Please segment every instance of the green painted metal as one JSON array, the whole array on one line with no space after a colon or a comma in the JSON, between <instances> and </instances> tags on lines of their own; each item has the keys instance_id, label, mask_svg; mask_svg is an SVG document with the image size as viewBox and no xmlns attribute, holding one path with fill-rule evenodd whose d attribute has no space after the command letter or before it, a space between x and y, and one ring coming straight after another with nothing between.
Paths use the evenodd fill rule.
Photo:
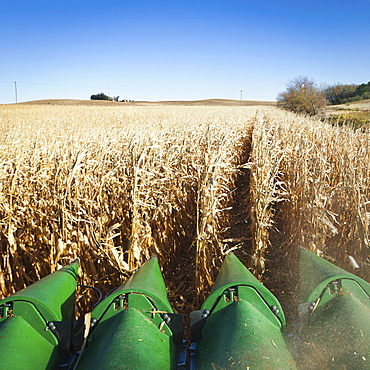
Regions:
<instances>
[{"instance_id":1,"label":"green painted metal","mask_svg":"<svg viewBox=\"0 0 370 370\"><path fill-rule=\"evenodd\" d=\"M210 295L202 305L202 309L207 310L211 310L225 290L234 286L242 286L244 285L252 287L256 290L261 297L262 301L265 302L269 306L275 306L278 313L273 320L279 319L281 328L286 324L284 315L280 304L274 295L261 283L253 275L232 252L225 258Z\"/></svg>"},{"instance_id":2,"label":"green painted metal","mask_svg":"<svg viewBox=\"0 0 370 370\"><path fill-rule=\"evenodd\" d=\"M370 296L370 284L364 280L336 266L330 262L305 249L301 246L299 255L300 265L300 298L301 302L313 302L320 296L325 288L330 282L338 280L347 279L354 281Z\"/></svg>"},{"instance_id":3,"label":"green painted metal","mask_svg":"<svg viewBox=\"0 0 370 370\"><path fill-rule=\"evenodd\" d=\"M74 262L69 265L49 275L48 275L24 289L8 297L1 302L1 304L14 301L27 301L33 303L37 308L45 319L47 321L60 321L64 320L68 321L73 319L75 299L76 281L78 274L78 262Z\"/></svg>"},{"instance_id":4,"label":"green painted metal","mask_svg":"<svg viewBox=\"0 0 370 370\"><path fill-rule=\"evenodd\" d=\"M82 355L77 367L79 369L90 369L94 368L101 369L169 369L174 368L176 360L176 346L174 342L173 333L170 323L173 311L167 297L166 290L157 259L153 258L145 263L130 279L99 304L92 312L92 321L93 325L87 346Z\"/></svg>"},{"instance_id":5,"label":"green painted metal","mask_svg":"<svg viewBox=\"0 0 370 370\"><path fill-rule=\"evenodd\" d=\"M300 273L301 297L307 298L300 306L300 321L298 337L301 344L298 348L305 368L330 369L370 369L370 284L358 277L336 266L311 252L301 248L300 253Z\"/></svg>"},{"instance_id":6,"label":"green painted metal","mask_svg":"<svg viewBox=\"0 0 370 370\"><path fill-rule=\"evenodd\" d=\"M190 369L297 369L282 332L286 323L281 306L275 296L248 271L235 255L229 254L225 259L210 295L203 304L201 310L190 314L192 339L196 343L190 347ZM147 262L129 279L99 304L91 313L91 326L86 347L82 347L82 356L75 362L72 352L69 360L79 369L175 369L183 336L182 323L171 307L157 259L153 258ZM370 369L370 283L301 248L300 253L300 288L299 325L295 337L301 369ZM53 326L52 322L66 323L72 327L74 316L75 293L78 264L73 263L5 299L0 302L0 369L54 369L66 354L65 344L61 345L60 333ZM67 348L72 350L70 336L67 340Z\"/></svg>"},{"instance_id":7,"label":"green painted metal","mask_svg":"<svg viewBox=\"0 0 370 370\"><path fill-rule=\"evenodd\" d=\"M140 268L123 284L114 291L95 308L93 312L92 317L98 320L118 297L128 293L132 293L141 294L150 298L158 309L159 310L172 313L173 311L168 299L165 284L160 269L157 258L154 257L148 261Z\"/></svg>"},{"instance_id":8,"label":"green painted metal","mask_svg":"<svg viewBox=\"0 0 370 370\"><path fill-rule=\"evenodd\" d=\"M197 362L197 368L203 369L296 369L294 361L287 347L281 330L285 322L284 316L280 305L276 298L248 271L235 255L229 254L225 259L210 296L206 300L202 306L204 322L198 345Z\"/></svg>"},{"instance_id":9,"label":"green painted metal","mask_svg":"<svg viewBox=\"0 0 370 370\"><path fill-rule=\"evenodd\" d=\"M76 284L76 280L78 272L78 263L75 262L42 279L26 288L0 301L0 369L54 369L63 354L58 347L58 340L49 323L59 321L73 321Z\"/></svg>"}]
</instances>

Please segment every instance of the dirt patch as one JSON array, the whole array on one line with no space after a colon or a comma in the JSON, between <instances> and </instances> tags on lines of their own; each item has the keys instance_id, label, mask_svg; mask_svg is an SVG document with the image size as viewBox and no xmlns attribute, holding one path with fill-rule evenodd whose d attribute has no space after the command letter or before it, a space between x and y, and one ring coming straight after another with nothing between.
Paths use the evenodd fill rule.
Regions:
<instances>
[{"instance_id":1,"label":"dirt patch","mask_svg":"<svg viewBox=\"0 0 370 370\"><path fill-rule=\"evenodd\" d=\"M238 258L242 261L244 265L248 267L252 266L253 244L253 236L250 197L250 169L244 168L240 168L235 183L236 186L234 194L232 208L230 212L231 221L230 222L230 227L224 235L224 241L230 249L234 249L233 251ZM240 166L248 162L249 162L251 152L252 136L245 138L243 154L240 158L238 165Z\"/></svg>"}]
</instances>

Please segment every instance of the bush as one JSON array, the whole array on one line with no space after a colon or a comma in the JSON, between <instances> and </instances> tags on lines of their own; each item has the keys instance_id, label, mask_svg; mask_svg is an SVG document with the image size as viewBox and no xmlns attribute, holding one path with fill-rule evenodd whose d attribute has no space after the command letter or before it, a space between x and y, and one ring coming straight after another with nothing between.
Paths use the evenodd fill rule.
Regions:
<instances>
[{"instance_id":1,"label":"bush","mask_svg":"<svg viewBox=\"0 0 370 370\"><path fill-rule=\"evenodd\" d=\"M303 77L297 77L287 84L287 90L278 95L277 100L288 110L298 113L307 114L311 116L316 115L323 109L326 107L326 98L324 92L318 88L314 81L305 76Z\"/></svg>"},{"instance_id":2,"label":"bush","mask_svg":"<svg viewBox=\"0 0 370 370\"><path fill-rule=\"evenodd\" d=\"M339 104L343 104L347 102L353 102L358 101L364 99L368 99L370 96L370 83L358 85L352 84L351 85L338 83L333 85L330 85L324 90L328 103L334 105Z\"/></svg>"},{"instance_id":3,"label":"bush","mask_svg":"<svg viewBox=\"0 0 370 370\"><path fill-rule=\"evenodd\" d=\"M355 102L363 99L362 98L362 97L358 95L357 95L353 97L351 97L347 100L350 102Z\"/></svg>"},{"instance_id":4,"label":"bush","mask_svg":"<svg viewBox=\"0 0 370 370\"><path fill-rule=\"evenodd\" d=\"M114 100L110 97L106 95L102 92L101 93L93 95L91 95L90 99L93 100L106 100L110 101Z\"/></svg>"}]
</instances>

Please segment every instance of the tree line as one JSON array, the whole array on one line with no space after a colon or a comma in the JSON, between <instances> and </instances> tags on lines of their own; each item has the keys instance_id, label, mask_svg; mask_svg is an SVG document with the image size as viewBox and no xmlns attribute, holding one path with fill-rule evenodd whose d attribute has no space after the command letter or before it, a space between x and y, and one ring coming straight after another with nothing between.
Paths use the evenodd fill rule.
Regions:
<instances>
[{"instance_id":1,"label":"tree line","mask_svg":"<svg viewBox=\"0 0 370 370\"><path fill-rule=\"evenodd\" d=\"M351 84L340 84L340 83L329 86L324 89L325 96L329 104L333 105L342 104L349 102L353 102L365 99L370 99L370 81L367 83L363 83L359 85Z\"/></svg>"},{"instance_id":2,"label":"tree line","mask_svg":"<svg viewBox=\"0 0 370 370\"><path fill-rule=\"evenodd\" d=\"M109 101L126 102L133 102L133 100L124 99L120 96L116 96L110 97L102 92L100 93L91 95L90 99L93 100L104 100Z\"/></svg>"},{"instance_id":3,"label":"tree line","mask_svg":"<svg viewBox=\"0 0 370 370\"><path fill-rule=\"evenodd\" d=\"M290 111L311 115L316 115L325 109L326 105L332 105L348 103L370 98L370 81L359 85L353 84L343 84L339 83L321 88L311 79L305 76L299 76L288 82L287 86L285 91L280 93L277 98L278 103Z\"/></svg>"}]
</instances>

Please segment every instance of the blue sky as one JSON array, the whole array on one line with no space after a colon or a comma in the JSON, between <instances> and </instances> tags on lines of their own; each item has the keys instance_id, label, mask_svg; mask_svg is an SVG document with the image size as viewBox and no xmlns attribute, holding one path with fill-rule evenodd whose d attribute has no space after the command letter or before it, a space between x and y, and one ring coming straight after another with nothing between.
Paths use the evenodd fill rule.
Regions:
<instances>
[{"instance_id":1,"label":"blue sky","mask_svg":"<svg viewBox=\"0 0 370 370\"><path fill-rule=\"evenodd\" d=\"M45 99L89 99L91 94L102 92L135 100L191 100L211 98L239 99L243 89L243 99L256 100L274 100L279 92L284 90L287 82L297 76L304 75L314 79L318 83L361 83L370 81L370 0L313 0L309 1L275 0L166 0L155 1L129 0L91 1L79 0L3 0L0 5L0 103L13 103L15 99L15 82L17 82L18 101Z\"/></svg>"}]
</instances>

